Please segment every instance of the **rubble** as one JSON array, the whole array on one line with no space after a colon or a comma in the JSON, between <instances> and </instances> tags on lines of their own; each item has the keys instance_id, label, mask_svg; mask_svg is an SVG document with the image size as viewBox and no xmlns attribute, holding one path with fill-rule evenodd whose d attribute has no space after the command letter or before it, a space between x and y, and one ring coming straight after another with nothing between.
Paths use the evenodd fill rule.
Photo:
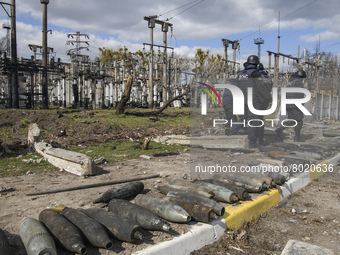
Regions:
<instances>
[{"instance_id":1,"label":"rubble","mask_svg":"<svg viewBox=\"0 0 340 255\"><path fill-rule=\"evenodd\" d=\"M59 148L53 148L51 144L40 141L40 131L39 127L35 124L30 124L28 130L28 143L36 152L42 156L49 162L53 165L61 169L66 171L80 176L84 176L93 175L95 171L95 166L92 158L84 154L66 150Z\"/></svg>"}]
</instances>

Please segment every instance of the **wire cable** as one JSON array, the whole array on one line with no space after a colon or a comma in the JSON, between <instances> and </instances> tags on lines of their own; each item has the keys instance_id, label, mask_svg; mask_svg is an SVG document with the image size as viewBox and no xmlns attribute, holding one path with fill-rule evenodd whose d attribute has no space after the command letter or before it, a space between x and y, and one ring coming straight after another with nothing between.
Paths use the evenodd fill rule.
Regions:
<instances>
[{"instance_id":1,"label":"wire cable","mask_svg":"<svg viewBox=\"0 0 340 255\"><path fill-rule=\"evenodd\" d=\"M187 8L175 15L171 17L166 19L166 21L168 21L172 19L177 16L178 16L183 13L202 3L202 2L206 0L200 0L199 2L195 1L193 2L197 2L197 3Z\"/></svg>"},{"instance_id":2,"label":"wire cable","mask_svg":"<svg viewBox=\"0 0 340 255\"><path fill-rule=\"evenodd\" d=\"M191 2L176 8L172 10L166 12L159 15L157 16L159 17L174 11L182 8L198 1L200 0L195 0Z\"/></svg>"},{"instance_id":3,"label":"wire cable","mask_svg":"<svg viewBox=\"0 0 340 255\"><path fill-rule=\"evenodd\" d=\"M315 0L303 6L288 14L277 20L275 20L271 22L259 29L260 31L269 26L286 18L293 14L310 5L314 3L319 0ZM238 40L242 40L258 32L257 30L256 32L254 32Z\"/></svg>"}]
</instances>

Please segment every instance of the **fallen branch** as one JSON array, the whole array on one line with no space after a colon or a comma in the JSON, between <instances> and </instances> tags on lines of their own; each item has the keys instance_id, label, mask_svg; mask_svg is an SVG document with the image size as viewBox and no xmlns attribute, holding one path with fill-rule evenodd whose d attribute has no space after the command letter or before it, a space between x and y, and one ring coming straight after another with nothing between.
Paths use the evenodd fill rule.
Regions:
<instances>
[{"instance_id":1,"label":"fallen branch","mask_svg":"<svg viewBox=\"0 0 340 255\"><path fill-rule=\"evenodd\" d=\"M135 181L145 180L147 179L156 178L160 176L159 174L155 174L153 175L137 178L128 179L115 181L100 183L85 185L78 186L66 188L52 190L48 190L40 191L32 193L26 193L26 196L40 195L45 194L49 194L63 192L77 190L92 188L97 187L106 186L111 185L118 184Z\"/></svg>"},{"instance_id":2,"label":"fallen branch","mask_svg":"<svg viewBox=\"0 0 340 255\"><path fill-rule=\"evenodd\" d=\"M155 114L159 114L167 108L173 101L177 100L182 97L190 93L190 91L188 91L175 97L171 99L162 107L157 111L156 110Z\"/></svg>"}]
</instances>

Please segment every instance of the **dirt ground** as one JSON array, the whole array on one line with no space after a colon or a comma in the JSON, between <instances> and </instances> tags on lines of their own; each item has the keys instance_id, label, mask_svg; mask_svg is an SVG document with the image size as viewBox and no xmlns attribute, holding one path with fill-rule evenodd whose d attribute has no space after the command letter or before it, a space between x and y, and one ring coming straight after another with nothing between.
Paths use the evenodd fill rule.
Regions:
<instances>
[{"instance_id":1,"label":"dirt ground","mask_svg":"<svg viewBox=\"0 0 340 255\"><path fill-rule=\"evenodd\" d=\"M189 174L189 153L183 153L179 155L164 157L156 157L149 159L139 159L106 165L102 165L99 175L84 178L65 172L55 172L15 177L8 177L0 179L0 187L12 188L12 191L2 192L0 199L0 228L4 230L9 237L10 244L15 252L14 254L22 255L26 254L20 238L18 234L21 221L26 217L38 218L40 212L49 206L53 203L62 204L69 207L76 208L82 208L105 207L105 203L93 204L93 200L99 197L105 191L113 187L113 185L82 190L78 190L53 194L34 196L27 196L24 194L38 191L63 188L95 183L107 182L117 180L142 177L160 173L160 177L143 181L145 189L144 193L161 196L154 188L155 185L162 185L167 184L170 179L178 177L182 178L183 174ZM135 251L140 250L152 244L171 239L176 235L185 233L192 227L188 224L171 224L173 232L169 233L157 231L143 231L144 241L136 244L131 244L126 242L114 241L114 246L111 251L89 247L88 254L130 254ZM57 254L70 254L65 252L61 252Z\"/></svg>"},{"instance_id":2,"label":"dirt ground","mask_svg":"<svg viewBox=\"0 0 340 255\"><path fill-rule=\"evenodd\" d=\"M122 179L142 177L160 173L160 177L143 181L145 188L144 193L161 196L154 188L155 185L167 184L170 179L190 175L190 155L188 150L177 155L162 157L153 157L149 159L140 158L122 162L101 165L97 175L85 178L59 171L13 177L0 178L0 186L9 189L0 193L0 228L4 230L8 238L15 255L25 255L24 247L18 234L21 221L26 217L38 218L39 213L53 203L61 204L74 208L105 207L105 204L93 204L92 201L113 186L109 186L44 195L28 196L24 194L38 191L63 188ZM327 179L321 178L268 212L263 215L257 220L236 231L227 231L224 237L213 245L194 252L196 254L280 254L288 239L295 239L319 245L333 250L335 254L340 254L337 246L340 235L340 217L337 213L340 208L340 175L334 175ZM139 137L138 132L145 136L152 134L164 134L164 130L137 130L133 128L125 130L114 130L115 127L105 127L95 122L86 124L80 123L81 132L72 132L68 134L68 140L63 139L65 147L73 145L91 143L130 137ZM171 240L173 236L187 232L195 222L188 224L170 224L174 232L168 233L157 231L143 231L144 240L136 244L131 244L114 240L114 247L110 250L99 249L88 246L88 254L129 254L165 240ZM44 134L46 141L60 143L58 136L59 128L68 123L69 115L32 114L28 115L19 112L16 118L2 114L0 118L0 126L9 126L14 132L22 123L23 114L31 123L36 123L46 131ZM322 124L305 125L303 138L312 143L327 143L328 138L322 137L322 131L340 131L340 123L330 123ZM252 154L246 153L231 153L226 157L228 161L240 163L249 162L254 158L263 157L264 153L257 150ZM11 149L16 148L24 151L26 147L21 145L23 137L17 136L11 143ZM184 128L173 128L172 134L188 134L188 130ZM288 142L292 142L292 132L286 132ZM69 254L61 251L57 254ZM339 173L339 166L334 170ZM290 212L294 208L295 212Z\"/></svg>"}]
</instances>

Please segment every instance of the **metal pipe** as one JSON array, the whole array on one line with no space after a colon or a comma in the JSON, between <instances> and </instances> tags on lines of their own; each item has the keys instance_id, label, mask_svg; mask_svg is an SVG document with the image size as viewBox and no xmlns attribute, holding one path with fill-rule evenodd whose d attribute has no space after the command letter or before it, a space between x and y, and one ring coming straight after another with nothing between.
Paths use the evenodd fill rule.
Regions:
<instances>
[{"instance_id":1,"label":"metal pipe","mask_svg":"<svg viewBox=\"0 0 340 255\"><path fill-rule=\"evenodd\" d=\"M143 177L127 179L123 180L119 180L101 183L97 183L93 184L85 185L78 186L66 188L51 190L47 190L30 193L26 193L26 196L40 195L44 194L48 194L62 192L77 190L91 188L105 186L123 183L135 181L145 180L147 179L156 178L160 176L159 174L156 174L152 175Z\"/></svg>"}]
</instances>

